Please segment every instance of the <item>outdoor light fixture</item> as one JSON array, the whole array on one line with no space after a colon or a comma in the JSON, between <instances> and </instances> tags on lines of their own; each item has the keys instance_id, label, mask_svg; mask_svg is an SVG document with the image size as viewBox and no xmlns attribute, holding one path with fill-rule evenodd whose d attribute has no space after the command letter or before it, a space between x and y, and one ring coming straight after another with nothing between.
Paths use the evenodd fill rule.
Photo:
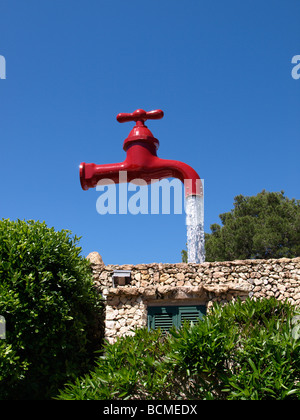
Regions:
<instances>
[{"instance_id":1,"label":"outdoor light fixture","mask_svg":"<svg viewBox=\"0 0 300 420\"><path fill-rule=\"evenodd\" d=\"M113 287L120 286L125 286L126 284L130 284L131 276L131 270L114 270L112 278L113 286Z\"/></svg>"}]
</instances>

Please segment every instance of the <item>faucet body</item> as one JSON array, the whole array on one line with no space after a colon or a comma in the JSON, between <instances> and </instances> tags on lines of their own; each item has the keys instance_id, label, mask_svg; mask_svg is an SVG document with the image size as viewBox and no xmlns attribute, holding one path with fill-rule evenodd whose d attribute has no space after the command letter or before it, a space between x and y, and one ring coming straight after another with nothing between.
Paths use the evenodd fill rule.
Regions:
<instances>
[{"instance_id":1,"label":"faucet body","mask_svg":"<svg viewBox=\"0 0 300 420\"><path fill-rule=\"evenodd\" d=\"M159 142L144 123L148 119L158 119L163 117L163 111L159 110L147 112L143 110L139 109L131 114L118 114L117 119L120 122L135 121L136 125L131 131L127 139L124 140L123 148L127 155L125 160L119 163L98 165L91 163L80 163L80 180L83 190L87 190L96 186L99 181L110 180L116 183L122 182L119 172L126 171L126 182L132 182L138 184L140 179L149 184L155 180L159 180L165 178L177 178L184 183L185 191L185 196L194 195L203 196L202 184L199 176L195 170L181 161L162 159L157 156L157 151Z\"/></svg>"}]
</instances>

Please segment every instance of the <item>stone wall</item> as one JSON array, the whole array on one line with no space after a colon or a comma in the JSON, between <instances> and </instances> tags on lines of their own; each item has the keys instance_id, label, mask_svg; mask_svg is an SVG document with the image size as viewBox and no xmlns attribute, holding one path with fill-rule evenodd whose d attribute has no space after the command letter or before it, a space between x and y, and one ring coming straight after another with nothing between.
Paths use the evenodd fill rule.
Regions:
<instances>
[{"instance_id":1,"label":"stone wall","mask_svg":"<svg viewBox=\"0 0 300 420\"><path fill-rule=\"evenodd\" d=\"M96 286L106 302L106 317L105 321L106 337L112 343L117 336L132 335L135 327L147 326L147 306L162 305L172 305L205 304L208 310L215 301L225 303L237 297L243 300L248 297L255 298L267 298L272 296L280 300L287 300L293 304L300 306L300 257L292 259L287 258L266 260L245 260L225 262L207 262L200 264L187 264L183 263L173 264L145 264L116 266L118 265L104 265L99 253L92 253L87 257L91 263ZM115 270L131 270L130 282L125 285L113 285L113 274Z\"/></svg>"}]
</instances>

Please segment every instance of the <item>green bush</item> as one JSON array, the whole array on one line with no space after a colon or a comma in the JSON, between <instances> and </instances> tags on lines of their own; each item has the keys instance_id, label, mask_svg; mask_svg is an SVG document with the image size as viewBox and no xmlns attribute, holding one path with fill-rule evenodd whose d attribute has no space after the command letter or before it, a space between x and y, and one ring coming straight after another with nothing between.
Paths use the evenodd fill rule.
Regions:
<instances>
[{"instance_id":1,"label":"green bush","mask_svg":"<svg viewBox=\"0 0 300 420\"><path fill-rule=\"evenodd\" d=\"M98 359L97 366L92 373L70 384L60 391L58 399L80 400L123 399L199 399L228 400L251 399L255 400L272 399L277 400L300 399L300 344L293 320L297 313L291 305L273 299L253 301L249 299L244 302L238 301L222 306L215 304L210 313L195 325L186 324L179 330L174 329L166 337L159 331L136 330L135 336L119 338L115 344L105 346L105 355Z\"/></svg>"},{"instance_id":2,"label":"green bush","mask_svg":"<svg viewBox=\"0 0 300 420\"><path fill-rule=\"evenodd\" d=\"M238 301L223 306L215 305L211 314L193 328L185 326L178 332L173 332L172 352L169 357L173 364L173 371L175 375L179 372L186 375L190 383L190 394L196 398L209 399L226 399L233 400L237 399L256 400L272 399L276 400L299 399L300 395L300 344L299 337L294 334L295 328L293 321L297 314L296 309L287 303L280 302L274 298L254 301L249 299L244 302Z\"/></svg>"},{"instance_id":3,"label":"green bush","mask_svg":"<svg viewBox=\"0 0 300 420\"><path fill-rule=\"evenodd\" d=\"M86 372L91 368L95 350L99 349L101 341L101 299L93 287L93 281L88 261L81 256L81 248L77 246L79 238L71 236L71 232L64 230L57 232L52 228L48 228L45 223L30 221L19 221L1 220L0 225L0 315L6 319L6 339L0 339L0 399L44 399L52 397L64 383Z\"/></svg>"},{"instance_id":4,"label":"green bush","mask_svg":"<svg viewBox=\"0 0 300 420\"><path fill-rule=\"evenodd\" d=\"M131 398L140 399L154 399L163 394L163 390L166 385L166 381L167 377L164 368L164 358L169 350L167 341L160 331L141 329L136 329L135 336L129 336L120 338L113 344L107 344L104 348L105 355L98 359L96 369L92 372L83 378L78 378L74 384L69 384L60 393L58 399L75 400L94 400L117 399L127 399Z\"/></svg>"}]
</instances>

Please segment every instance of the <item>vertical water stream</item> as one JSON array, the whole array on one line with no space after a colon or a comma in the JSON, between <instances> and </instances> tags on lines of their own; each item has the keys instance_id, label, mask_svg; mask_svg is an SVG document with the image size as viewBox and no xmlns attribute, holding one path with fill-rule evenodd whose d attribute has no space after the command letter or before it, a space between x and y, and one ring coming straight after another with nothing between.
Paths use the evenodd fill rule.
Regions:
<instances>
[{"instance_id":1,"label":"vertical water stream","mask_svg":"<svg viewBox=\"0 0 300 420\"><path fill-rule=\"evenodd\" d=\"M205 260L204 237L204 196L193 196L195 195L186 197L185 206L186 215L187 235L187 245L188 263L203 263Z\"/></svg>"}]
</instances>

